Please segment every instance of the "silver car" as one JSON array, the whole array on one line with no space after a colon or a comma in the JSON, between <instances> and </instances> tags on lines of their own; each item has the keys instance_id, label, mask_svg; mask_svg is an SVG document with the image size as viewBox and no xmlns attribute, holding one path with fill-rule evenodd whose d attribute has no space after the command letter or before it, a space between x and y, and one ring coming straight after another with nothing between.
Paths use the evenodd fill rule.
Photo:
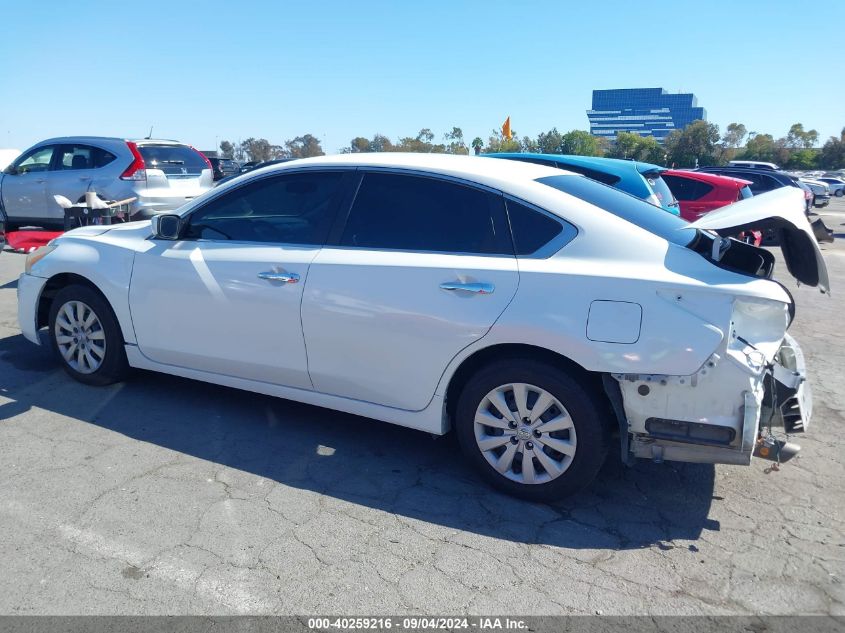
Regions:
<instances>
[{"instance_id":1,"label":"silver car","mask_svg":"<svg viewBox=\"0 0 845 633\"><path fill-rule=\"evenodd\" d=\"M213 187L212 169L206 157L190 146L170 140L131 140L101 137L65 137L45 140L24 152L0 174L0 204L10 226L26 224L41 225L55 225L63 222L64 212L53 197L60 194L72 202L80 201L89 190L95 192L104 200L136 199L130 207L131 219L147 218L155 214L171 211Z\"/></svg>"}]
</instances>

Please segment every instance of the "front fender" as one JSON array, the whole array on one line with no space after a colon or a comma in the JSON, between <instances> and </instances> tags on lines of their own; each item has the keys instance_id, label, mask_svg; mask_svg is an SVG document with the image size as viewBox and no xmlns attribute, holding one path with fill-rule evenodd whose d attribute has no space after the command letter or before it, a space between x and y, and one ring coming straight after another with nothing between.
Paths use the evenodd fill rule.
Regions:
<instances>
[{"instance_id":1,"label":"front fender","mask_svg":"<svg viewBox=\"0 0 845 633\"><path fill-rule=\"evenodd\" d=\"M33 266L30 274L47 280L62 274L74 274L86 279L99 289L108 301L118 320L126 343L136 344L128 302L129 287L134 259L134 252L125 248L101 242L94 243L81 237L63 237L58 239L56 249Z\"/></svg>"}]
</instances>

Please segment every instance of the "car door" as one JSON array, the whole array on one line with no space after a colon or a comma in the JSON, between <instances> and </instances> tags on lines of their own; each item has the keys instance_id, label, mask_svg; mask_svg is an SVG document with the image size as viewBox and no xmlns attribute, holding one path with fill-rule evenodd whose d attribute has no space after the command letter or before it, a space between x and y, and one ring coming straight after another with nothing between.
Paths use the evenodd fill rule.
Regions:
<instances>
[{"instance_id":1,"label":"car door","mask_svg":"<svg viewBox=\"0 0 845 633\"><path fill-rule=\"evenodd\" d=\"M54 154L55 146L48 145L35 148L27 152L17 159L5 173L2 184L2 202L8 217L12 220L31 220L49 218L46 194L47 181Z\"/></svg>"},{"instance_id":2,"label":"car door","mask_svg":"<svg viewBox=\"0 0 845 633\"><path fill-rule=\"evenodd\" d=\"M51 210L51 214L63 219L63 212L60 206L55 201L54 196L59 195L64 196L73 203L80 201L88 190L95 190L94 181L98 169L116 158L109 152L92 146L79 144L65 144L59 146L53 170L48 175L46 196L48 206Z\"/></svg>"},{"instance_id":3,"label":"car door","mask_svg":"<svg viewBox=\"0 0 845 633\"><path fill-rule=\"evenodd\" d=\"M159 363L304 389L311 389L300 319L300 306L310 264L322 246L333 223L347 180L354 177L354 172L310 170L266 176L252 180L210 200L185 217L182 237L175 241L151 240L146 250L136 255L130 290L130 308L139 350L148 358Z\"/></svg>"},{"instance_id":4,"label":"car door","mask_svg":"<svg viewBox=\"0 0 845 633\"><path fill-rule=\"evenodd\" d=\"M518 286L518 274L501 195L459 182L413 174L374 170L364 173L344 225L313 260L303 298L302 317L311 378L316 391L408 410L425 409L446 366L459 351L483 337L510 302Z\"/></svg>"}]
</instances>

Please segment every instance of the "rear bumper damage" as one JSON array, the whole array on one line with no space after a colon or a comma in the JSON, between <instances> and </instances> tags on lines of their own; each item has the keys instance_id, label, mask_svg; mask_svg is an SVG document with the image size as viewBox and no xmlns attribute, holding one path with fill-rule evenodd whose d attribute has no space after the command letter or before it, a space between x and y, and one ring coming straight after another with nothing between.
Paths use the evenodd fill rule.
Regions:
<instances>
[{"instance_id":1,"label":"rear bumper damage","mask_svg":"<svg viewBox=\"0 0 845 633\"><path fill-rule=\"evenodd\" d=\"M722 355L714 353L695 374L687 376L612 374L621 391L622 405L623 459L638 458L687 462L748 465L753 455L784 462L800 450L797 446L773 438L772 431L801 432L808 427L812 414L812 399L810 387L806 380L806 368L800 346L787 334L774 358L770 363L753 347L729 349Z\"/></svg>"}]
</instances>

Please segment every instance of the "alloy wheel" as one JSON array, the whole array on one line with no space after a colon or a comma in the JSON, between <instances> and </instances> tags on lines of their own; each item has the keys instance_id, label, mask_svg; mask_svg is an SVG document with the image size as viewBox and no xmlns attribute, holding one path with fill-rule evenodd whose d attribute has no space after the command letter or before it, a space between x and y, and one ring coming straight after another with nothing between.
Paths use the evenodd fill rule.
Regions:
<instances>
[{"instance_id":1,"label":"alloy wheel","mask_svg":"<svg viewBox=\"0 0 845 633\"><path fill-rule=\"evenodd\" d=\"M82 374L92 374L100 368L105 358L106 350L106 341L105 332L98 316L87 304L79 301L68 301L60 307L55 321L54 334L57 347L65 362L74 370Z\"/></svg>"},{"instance_id":2,"label":"alloy wheel","mask_svg":"<svg viewBox=\"0 0 845 633\"><path fill-rule=\"evenodd\" d=\"M571 417L561 402L545 389L524 383L508 383L493 389L482 399L476 411L474 423L475 438L479 449L488 463L502 475L513 481L524 484L543 484L558 478L570 467L576 451L577 443L576 433Z\"/></svg>"}]
</instances>

